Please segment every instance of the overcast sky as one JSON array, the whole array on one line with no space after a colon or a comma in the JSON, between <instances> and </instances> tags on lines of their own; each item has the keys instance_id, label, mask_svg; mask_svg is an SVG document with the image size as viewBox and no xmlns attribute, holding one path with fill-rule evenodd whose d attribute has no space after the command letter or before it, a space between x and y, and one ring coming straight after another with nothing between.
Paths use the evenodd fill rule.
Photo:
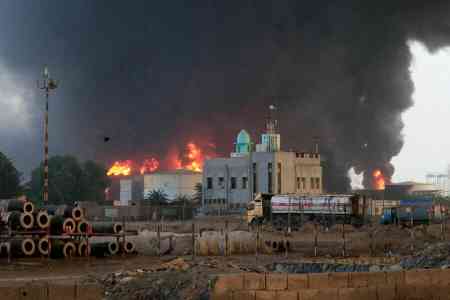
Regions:
<instances>
[{"instance_id":1,"label":"overcast sky","mask_svg":"<svg viewBox=\"0 0 450 300\"><path fill-rule=\"evenodd\" d=\"M396 170L393 177L394 181L414 180L419 181L425 181L425 175L429 172L446 172L447 166L450 162L450 137L448 133L450 129L450 48L444 48L432 54L421 44L417 42L410 42L410 48L414 58L410 69L415 88L413 96L414 106L402 115L405 125L403 132L405 139L405 144L399 155L392 160Z\"/></svg>"}]
</instances>

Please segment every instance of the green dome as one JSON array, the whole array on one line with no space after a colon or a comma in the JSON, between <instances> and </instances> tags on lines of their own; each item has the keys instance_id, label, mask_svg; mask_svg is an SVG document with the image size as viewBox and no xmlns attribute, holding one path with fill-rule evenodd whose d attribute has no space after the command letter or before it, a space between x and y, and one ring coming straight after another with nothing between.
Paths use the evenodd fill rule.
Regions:
<instances>
[{"instance_id":1,"label":"green dome","mask_svg":"<svg viewBox=\"0 0 450 300\"><path fill-rule=\"evenodd\" d=\"M251 142L250 136L248 132L245 130L241 130L238 135L237 138L237 144L250 144Z\"/></svg>"}]
</instances>

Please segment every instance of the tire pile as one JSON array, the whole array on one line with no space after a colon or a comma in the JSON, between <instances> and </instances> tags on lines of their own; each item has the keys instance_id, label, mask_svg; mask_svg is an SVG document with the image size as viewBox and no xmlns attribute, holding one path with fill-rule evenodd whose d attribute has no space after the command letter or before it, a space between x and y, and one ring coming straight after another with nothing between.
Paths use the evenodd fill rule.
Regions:
<instances>
[{"instance_id":1,"label":"tire pile","mask_svg":"<svg viewBox=\"0 0 450 300\"><path fill-rule=\"evenodd\" d=\"M99 257L115 255L121 253L130 254L135 252L135 244L125 239L125 231L122 224L109 222L97 222L91 223L85 220L83 210L79 207L74 206L52 207L44 207L36 210L34 203L15 199L0 200L0 257L21 257L44 256L53 258L86 257L91 255ZM95 241L98 236L103 237L101 242Z\"/></svg>"}]
</instances>

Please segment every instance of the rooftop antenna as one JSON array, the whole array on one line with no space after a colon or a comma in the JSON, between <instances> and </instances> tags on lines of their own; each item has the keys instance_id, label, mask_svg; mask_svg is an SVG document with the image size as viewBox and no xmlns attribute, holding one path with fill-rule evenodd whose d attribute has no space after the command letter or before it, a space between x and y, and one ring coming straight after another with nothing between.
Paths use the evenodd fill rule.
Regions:
<instances>
[{"instance_id":1,"label":"rooftop antenna","mask_svg":"<svg viewBox=\"0 0 450 300\"><path fill-rule=\"evenodd\" d=\"M272 104L270 105L269 106L269 115L266 126L267 132L269 134L276 134L278 128L278 123L276 119L274 119L274 116L273 116L276 110L276 107Z\"/></svg>"},{"instance_id":2,"label":"rooftop antenna","mask_svg":"<svg viewBox=\"0 0 450 300\"><path fill-rule=\"evenodd\" d=\"M58 85L56 81L51 78L47 66L44 67L44 68L42 81L38 80L37 84L39 89L44 90L46 99L45 106L44 129L44 171L43 194L43 199L44 203L48 203L48 197L49 185L48 174L49 170L48 165L48 149L49 151L48 143L49 139L48 132L49 110L49 97L50 91L56 89Z\"/></svg>"}]
</instances>

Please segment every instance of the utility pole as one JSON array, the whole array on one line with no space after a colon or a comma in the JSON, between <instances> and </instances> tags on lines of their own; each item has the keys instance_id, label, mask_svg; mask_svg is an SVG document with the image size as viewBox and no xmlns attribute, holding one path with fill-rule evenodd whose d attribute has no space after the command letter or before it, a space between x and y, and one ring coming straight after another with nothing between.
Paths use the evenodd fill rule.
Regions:
<instances>
[{"instance_id":1,"label":"utility pole","mask_svg":"<svg viewBox=\"0 0 450 300\"><path fill-rule=\"evenodd\" d=\"M57 82L51 78L46 66L43 73L43 80L38 82L38 88L45 91L46 101L45 109L44 126L44 172L43 195L43 199L44 203L48 203L48 189L49 185L48 178L48 126L49 102L49 98L50 90L53 90L57 88Z\"/></svg>"}]
</instances>

